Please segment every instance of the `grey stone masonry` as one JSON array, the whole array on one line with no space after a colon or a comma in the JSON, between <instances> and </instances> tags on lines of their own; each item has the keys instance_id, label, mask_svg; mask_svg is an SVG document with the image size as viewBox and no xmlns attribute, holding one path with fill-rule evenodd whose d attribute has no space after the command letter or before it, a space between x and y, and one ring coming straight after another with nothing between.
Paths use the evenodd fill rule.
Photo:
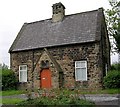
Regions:
<instances>
[{"instance_id":1,"label":"grey stone masonry","mask_svg":"<svg viewBox=\"0 0 120 107\"><path fill-rule=\"evenodd\" d=\"M18 79L19 75L19 71L18 73L19 67L18 69L19 65L26 64L28 67L28 81L25 83L21 83L19 84L20 88L29 88L40 89L40 73L42 69L41 68L41 61L45 61L48 60L50 64L50 66L49 67L52 73L52 77L51 75L52 81L52 88L59 88L59 72L62 72L63 74L63 87L68 88L81 88L94 89L98 89L102 88L102 84L103 74L104 71L102 67L105 64L100 61L102 61L101 58L102 57L101 52L100 43L98 42L94 42L96 43L77 44L76 45L56 47L47 48L48 54L45 50L45 49L34 50L19 52L15 53L11 53L11 68L15 73ZM82 60L86 60L87 62L87 74L88 80L86 81L76 81L75 78L75 61L80 61ZM56 65L58 64L59 66Z\"/></svg>"},{"instance_id":2,"label":"grey stone masonry","mask_svg":"<svg viewBox=\"0 0 120 107\"><path fill-rule=\"evenodd\" d=\"M79 13L65 16L65 6L61 3L57 3L52 5L53 13L52 18L34 22L24 24L17 36L9 50L10 56L11 69L15 72L16 77L19 79L19 65L27 65L27 82L19 82L18 86L21 89L41 89L42 85L42 73L46 68L48 71L46 75L49 74L49 79L50 84L49 84L51 88L68 88L73 89L78 88L91 90L96 89L94 90L103 88L103 78L106 74L110 67L110 44L108 35L107 28L105 21L104 13L102 7L96 10ZM86 65L85 71L87 75L85 75L87 79L82 81L76 79L76 73L75 62L77 61L85 61L87 66ZM81 76L81 71L79 75Z\"/></svg>"},{"instance_id":3,"label":"grey stone masonry","mask_svg":"<svg viewBox=\"0 0 120 107\"><path fill-rule=\"evenodd\" d=\"M53 9L52 22L57 22L62 21L65 15L65 8L63 4L61 3L56 3L55 5L54 3L52 7Z\"/></svg>"}]
</instances>

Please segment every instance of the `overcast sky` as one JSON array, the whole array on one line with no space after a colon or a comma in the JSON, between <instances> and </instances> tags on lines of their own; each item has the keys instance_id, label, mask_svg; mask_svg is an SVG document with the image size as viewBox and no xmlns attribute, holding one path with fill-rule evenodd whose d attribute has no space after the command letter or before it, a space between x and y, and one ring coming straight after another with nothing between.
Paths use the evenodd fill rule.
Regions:
<instances>
[{"instance_id":1,"label":"overcast sky","mask_svg":"<svg viewBox=\"0 0 120 107\"><path fill-rule=\"evenodd\" d=\"M25 22L29 23L30 22L38 21L46 19L51 18L52 14L52 4L60 2L62 2L66 8L65 13L66 15L71 14L78 13L86 11L94 10L99 8L102 7L105 9L111 8L110 7L108 1L109 0L0 0L0 63L4 63L8 65L9 65L10 60L8 51L13 42L16 37L22 26ZM112 62L114 62L118 61L118 59L117 55L114 55L114 57L112 57Z\"/></svg>"}]
</instances>

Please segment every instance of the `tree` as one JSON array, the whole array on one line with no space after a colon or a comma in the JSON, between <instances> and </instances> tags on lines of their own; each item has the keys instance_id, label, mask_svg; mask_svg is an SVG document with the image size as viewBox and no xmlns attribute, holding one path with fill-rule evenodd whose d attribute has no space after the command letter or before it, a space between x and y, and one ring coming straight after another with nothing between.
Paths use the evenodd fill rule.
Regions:
<instances>
[{"instance_id":1,"label":"tree","mask_svg":"<svg viewBox=\"0 0 120 107\"><path fill-rule=\"evenodd\" d=\"M17 89L18 79L16 77L14 72L8 68L8 67L5 63L1 64L0 62L0 86L1 84L0 91L2 87L2 90L8 90L13 89Z\"/></svg>"},{"instance_id":2,"label":"tree","mask_svg":"<svg viewBox=\"0 0 120 107\"><path fill-rule=\"evenodd\" d=\"M8 69L8 66L4 63L3 62L2 69L2 70L7 69Z\"/></svg>"},{"instance_id":3,"label":"tree","mask_svg":"<svg viewBox=\"0 0 120 107\"><path fill-rule=\"evenodd\" d=\"M120 0L119 2L114 0L115 1L111 0L113 1L109 1L111 8L112 9L108 9L105 11L106 21L107 23L108 33L110 37L111 45L112 51L111 49L112 52L116 51L116 52L120 53Z\"/></svg>"}]
</instances>

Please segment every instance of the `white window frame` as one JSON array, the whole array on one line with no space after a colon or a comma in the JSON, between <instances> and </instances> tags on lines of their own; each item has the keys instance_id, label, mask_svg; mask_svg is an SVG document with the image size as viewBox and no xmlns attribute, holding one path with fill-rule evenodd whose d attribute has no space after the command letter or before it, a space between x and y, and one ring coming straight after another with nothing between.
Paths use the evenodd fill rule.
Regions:
<instances>
[{"instance_id":1,"label":"white window frame","mask_svg":"<svg viewBox=\"0 0 120 107\"><path fill-rule=\"evenodd\" d=\"M27 82L27 69L27 65L19 65L19 82ZM21 81L21 79L20 75L21 77L20 73L23 72L24 72L25 76L26 76L23 81L22 79ZM26 69L21 70L21 67L25 67ZM25 72L26 72L26 73L25 74ZM22 74L23 74L23 73L22 73Z\"/></svg>"},{"instance_id":2,"label":"white window frame","mask_svg":"<svg viewBox=\"0 0 120 107\"><path fill-rule=\"evenodd\" d=\"M75 73L75 77L76 81L87 81L87 61L85 60L83 61L75 61ZM85 78L79 79L81 78L76 78L78 77L77 74L77 69L85 69ZM77 67L77 65L76 67L77 63L85 63L85 67L79 67L81 66Z\"/></svg>"}]
</instances>

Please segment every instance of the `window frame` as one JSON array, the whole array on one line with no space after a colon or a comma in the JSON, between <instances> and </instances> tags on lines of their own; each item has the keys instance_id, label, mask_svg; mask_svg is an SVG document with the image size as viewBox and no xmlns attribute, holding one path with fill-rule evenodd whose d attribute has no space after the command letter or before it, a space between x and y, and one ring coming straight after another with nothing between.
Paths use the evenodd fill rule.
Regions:
<instances>
[{"instance_id":1,"label":"window frame","mask_svg":"<svg viewBox=\"0 0 120 107\"><path fill-rule=\"evenodd\" d=\"M19 82L23 82L27 82L27 74L28 76L27 71L27 65L19 65ZM22 81L20 75L21 72L26 72L26 78ZM21 71L21 67L26 67L26 69L22 70Z\"/></svg>"},{"instance_id":2,"label":"window frame","mask_svg":"<svg viewBox=\"0 0 120 107\"><path fill-rule=\"evenodd\" d=\"M87 75L87 61L85 60L81 60L83 61L75 61L75 79L77 81L87 81L88 80ZM81 78L83 79L77 78L77 70L76 69L85 69L85 73L86 71L85 76L86 74L85 79ZM76 67L77 63L81 63L84 62L85 63L85 67L79 67L81 66L77 67L77 65Z\"/></svg>"}]
</instances>

